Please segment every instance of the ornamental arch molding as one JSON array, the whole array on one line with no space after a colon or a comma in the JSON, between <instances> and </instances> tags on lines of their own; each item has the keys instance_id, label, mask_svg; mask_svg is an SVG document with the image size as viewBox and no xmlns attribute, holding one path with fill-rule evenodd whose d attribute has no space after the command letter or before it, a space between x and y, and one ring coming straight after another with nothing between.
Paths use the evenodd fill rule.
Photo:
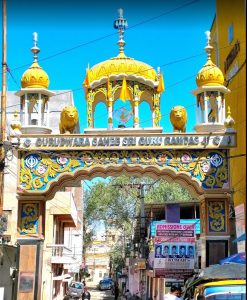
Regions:
<instances>
[{"instance_id":1,"label":"ornamental arch molding","mask_svg":"<svg viewBox=\"0 0 247 300\"><path fill-rule=\"evenodd\" d=\"M40 197L44 200L52 199L57 191L63 187L79 181L83 179L91 179L99 176L105 178L109 176L116 176L120 174L126 174L136 176L150 176L156 178L163 178L170 182L176 182L188 190L196 198L201 198L204 194L212 191L222 193L227 190L229 178L228 177L227 151L223 150L160 150L96 150L74 151L22 151L19 153L20 157L20 164L18 180L18 195L20 199L25 198Z\"/></svg>"}]
</instances>

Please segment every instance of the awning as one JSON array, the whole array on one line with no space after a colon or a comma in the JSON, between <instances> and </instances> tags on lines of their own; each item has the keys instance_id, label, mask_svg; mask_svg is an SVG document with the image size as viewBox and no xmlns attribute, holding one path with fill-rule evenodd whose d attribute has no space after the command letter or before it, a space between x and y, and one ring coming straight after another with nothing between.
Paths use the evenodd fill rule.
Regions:
<instances>
[{"instance_id":1,"label":"awning","mask_svg":"<svg viewBox=\"0 0 247 300\"><path fill-rule=\"evenodd\" d=\"M245 233L241 235L237 238L238 239L233 240L233 243L241 242L242 241L246 241L246 233Z\"/></svg>"},{"instance_id":2,"label":"awning","mask_svg":"<svg viewBox=\"0 0 247 300\"><path fill-rule=\"evenodd\" d=\"M238 253L225 258L220 260L220 262L219 260L220 265L229 264L246 264L246 256L245 252L241 252L243 253Z\"/></svg>"}]
</instances>

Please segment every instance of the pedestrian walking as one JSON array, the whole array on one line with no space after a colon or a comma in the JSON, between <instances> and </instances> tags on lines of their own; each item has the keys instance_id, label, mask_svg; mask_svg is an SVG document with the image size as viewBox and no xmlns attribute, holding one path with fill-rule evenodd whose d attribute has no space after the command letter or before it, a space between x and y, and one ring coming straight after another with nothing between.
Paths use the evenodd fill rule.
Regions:
<instances>
[{"instance_id":1,"label":"pedestrian walking","mask_svg":"<svg viewBox=\"0 0 247 300\"><path fill-rule=\"evenodd\" d=\"M117 300L119 295L119 289L118 282L115 282L114 291L114 299Z\"/></svg>"},{"instance_id":2,"label":"pedestrian walking","mask_svg":"<svg viewBox=\"0 0 247 300\"><path fill-rule=\"evenodd\" d=\"M181 288L176 286L171 286L170 292L167 294L165 294L164 299L165 300L180 300L181 292Z\"/></svg>"},{"instance_id":3,"label":"pedestrian walking","mask_svg":"<svg viewBox=\"0 0 247 300\"><path fill-rule=\"evenodd\" d=\"M131 298L131 294L129 290L127 289L124 295L126 300L130 300Z\"/></svg>"},{"instance_id":4,"label":"pedestrian walking","mask_svg":"<svg viewBox=\"0 0 247 300\"><path fill-rule=\"evenodd\" d=\"M87 287L86 288L85 286L84 291L82 295L82 300L86 300L84 299L90 300L91 299L91 295Z\"/></svg>"}]
</instances>

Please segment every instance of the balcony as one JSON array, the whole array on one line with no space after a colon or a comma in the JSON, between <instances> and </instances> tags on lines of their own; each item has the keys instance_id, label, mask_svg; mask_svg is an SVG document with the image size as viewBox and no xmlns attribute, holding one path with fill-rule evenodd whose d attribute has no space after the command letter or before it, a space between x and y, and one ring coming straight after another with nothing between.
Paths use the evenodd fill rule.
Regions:
<instances>
[{"instance_id":1,"label":"balcony","mask_svg":"<svg viewBox=\"0 0 247 300\"><path fill-rule=\"evenodd\" d=\"M52 252L51 261L52 264L65 264L69 265L75 263L76 259L76 258L74 254L71 249L62 244L47 244L46 248L52 248Z\"/></svg>"}]
</instances>

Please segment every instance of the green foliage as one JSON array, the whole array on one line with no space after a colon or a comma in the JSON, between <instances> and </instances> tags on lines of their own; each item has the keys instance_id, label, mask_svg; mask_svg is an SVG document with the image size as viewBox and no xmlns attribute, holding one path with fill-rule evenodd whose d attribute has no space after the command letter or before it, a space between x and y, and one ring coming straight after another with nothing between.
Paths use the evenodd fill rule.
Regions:
<instances>
[{"instance_id":1,"label":"green foliage","mask_svg":"<svg viewBox=\"0 0 247 300\"><path fill-rule=\"evenodd\" d=\"M81 278L85 279L86 278L90 277L90 274L84 269L80 269L79 273Z\"/></svg>"},{"instance_id":2,"label":"green foliage","mask_svg":"<svg viewBox=\"0 0 247 300\"><path fill-rule=\"evenodd\" d=\"M145 196L145 203L159 203L172 202L176 203L187 202L192 202L193 200L192 196L189 193L186 189L182 188L179 184L175 183L168 183L167 181L161 180L157 182L156 182L152 188L148 192Z\"/></svg>"},{"instance_id":3,"label":"green foliage","mask_svg":"<svg viewBox=\"0 0 247 300\"><path fill-rule=\"evenodd\" d=\"M115 271L124 267L124 263L125 263L124 259L123 246L121 245L116 244L112 249L111 254L112 269L115 270Z\"/></svg>"},{"instance_id":4,"label":"green foliage","mask_svg":"<svg viewBox=\"0 0 247 300\"><path fill-rule=\"evenodd\" d=\"M94 227L95 221L104 220L106 227L114 226L115 229L124 230L125 241L129 241L133 232L134 224L140 211L140 190L137 185L139 184L143 184L145 189L145 195L144 199L145 203L159 203L174 202L176 203L193 201L193 199L189 192L176 183L169 183L163 180L158 180L148 177L130 177L122 175L118 177L109 178L109 180L102 182L103 181L93 184L90 191L86 191L84 197L84 246L85 248L91 245L94 233ZM123 249L123 241L115 245L111 253L113 269L116 269L118 265L123 265L123 254L127 252Z\"/></svg>"}]
</instances>

